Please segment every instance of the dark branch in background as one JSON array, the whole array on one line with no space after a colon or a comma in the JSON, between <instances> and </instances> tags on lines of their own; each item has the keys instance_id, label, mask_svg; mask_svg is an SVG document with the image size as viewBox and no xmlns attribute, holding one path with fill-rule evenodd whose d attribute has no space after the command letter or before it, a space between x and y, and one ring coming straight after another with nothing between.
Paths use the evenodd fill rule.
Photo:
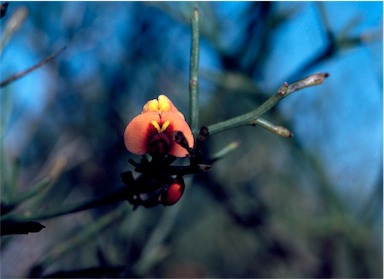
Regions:
<instances>
[{"instance_id":1,"label":"dark branch in background","mask_svg":"<svg viewBox=\"0 0 384 279\"><path fill-rule=\"evenodd\" d=\"M0 234L1 236L5 235L18 234L24 234L40 232L46 226L44 226L37 222L32 221L24 222L20 222L8 220L9 221L2 221L1 224L1 229Z\"/></svg>"},{"instance_id":2,"label":"dark branch in background","mask_svg":"<svg viewBox=\"0 0 384 279\"><path fill-rule=\"evenodd\" d=\"M4 17L6 14L8 8L9 2L7 1L3 3L0 3L0 19Z\"/></svg>"},{"instance_id":3,"label":"dark branch in background","mask_svg":"<svg viewBox=\"0 0 384 279\"><path fill-rule=\"evenodd\" d=\"M25 76L31 72L46 64L52 60L56 57L63 51L67 48L65 46L54 53L33 66L25 70L18 73L12 75L3 81L0 82L0 88L7 86L10 83Z\"/></svg>"},{"instance_id":4,"label":"dark branch in background","mask_svg":"<svg viewBox=\"0 0 384 279\"><path fill-rule=\"evenodd\" d=\"M294 80L306 74L311 71L321 63L329 60L340 54L343 51L366 44L366 43L376 41L382 40L381 32L375 32L358 35L356 36L347 34L346 30L337 34L332 29L332 27L329 21L327 12L325 7L323 3L317 1L316 5L319 15L320 26L324 29L325 36L327 44L322 50L318 51L316 55L311 59L310 59L295 72L288 77L287 80Z\"/></svg>"}]
</instances>

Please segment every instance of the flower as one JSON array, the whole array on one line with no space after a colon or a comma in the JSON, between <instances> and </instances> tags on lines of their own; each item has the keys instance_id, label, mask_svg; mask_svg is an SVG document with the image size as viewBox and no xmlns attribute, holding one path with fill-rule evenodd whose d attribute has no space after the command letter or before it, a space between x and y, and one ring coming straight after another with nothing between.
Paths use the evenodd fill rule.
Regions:
<instances>
[{"instance_id":1,"label":"flower","mask_svg":"<svg viewBox=\"0 0 384 279\"><path fill-rule=\"evenodd\" d=\"M194 144L193 136L190 128L185 120L183 115L165 95L161 95L156 99L150 100L144 105L142 113L136 116L127 126L124 133L124 140L126 148L131 152L138 155L142 155L149 153L152 157L165 155L169 154L178 157L184 157L189 154L187 150L177 143L174 138L174 132L181 131L186 139L190 148L192 148Z\"/></svg>"}]
</instances>

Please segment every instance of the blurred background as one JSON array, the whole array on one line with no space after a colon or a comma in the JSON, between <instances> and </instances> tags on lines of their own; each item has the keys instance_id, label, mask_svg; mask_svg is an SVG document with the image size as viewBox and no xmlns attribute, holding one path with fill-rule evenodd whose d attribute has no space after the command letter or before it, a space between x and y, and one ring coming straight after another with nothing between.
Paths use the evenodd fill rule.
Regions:
<instances>
[{"instance_id":1,"label":"blurred background","mask_svg":"<svg viewBox=\"0 0 384 279\"><path fill-rule=\"evenodd\" d=\"M46 228L39 233L1 237L1 277L206 277L337 278L367 278L382 277L383 247L383 165L382 160L383 50L382 46L383 2L198 2L200 13L201 42L200 57L200 125L209 125L251 111L275 92L284 81L290 83L316 72L328 72L331 76L321 85L305 89L285 99L264 117L270 121L286 127L294 133L294 138L282 138L259 127L245 126L211 136L203 150L208 158L232 142L239 141L241 146L214 164L210 172L188 177L183 198L175 206L133 209L127 202L41 221ZM18 206L15 213L32 215L60 208L107 193L121 185L120 172L134 169L127 160L140 158L126 151L123 141L123 132L128 122L139 113L147 100L165 93L184 114L188 116L188 89L192 2L11 2L1 22L1 80L30 67L66 45L65 50L51 62L1 89L1 202L11 202L49 177L48 186ZM15 15L19 26L5 42L6 29Z\"/></svg>"}]
</instances>

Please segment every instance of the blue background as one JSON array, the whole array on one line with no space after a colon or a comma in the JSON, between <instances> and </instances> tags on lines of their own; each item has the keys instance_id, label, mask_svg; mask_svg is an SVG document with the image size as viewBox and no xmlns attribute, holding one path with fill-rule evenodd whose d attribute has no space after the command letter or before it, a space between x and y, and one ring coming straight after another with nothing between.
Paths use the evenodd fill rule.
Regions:
<instances>
[{"instance_id":1,"label":"blue background","mask_svg":"<svg viewBox=\"0 0 384 279\"><path fill-rule=\"evenodd\" d=\"M94 181L86 175L92 168L105 169L102 181L119 184L118 173L126 169L129 156L122 143L122 135L126 124L140 111L144 103L162 93L169 95L179 109L188 114L188 80L190 41L190 15L194 3L188 2L43 2L16 2L11 4L7 15L2 24L21 6L28 7L28 17L19 31L15 33L1 55L1 80L16 72L24 70L63 46L68 46L55 60L1 90L2 117L6 124L2 131L5 159L10 162L16 158L21 158L23 169L20 188L27 187L29 181L44 173L44 168L56 154L56 148L65 153L61 147L73 144L74 151L70 148L69 181L59 181L59 186L73 191L74 180L85 193L99 194L108 191L99 184L93 188L89 183ZM382 38L383 2L275 2L253 9L258 4L253 2L199 2L201 14L200 86L201 124L208 125L251 110L255 105L269 96L285 81L289 83L316 72L327 72L331 76L321 85L305 89L283 100L271 114L269 119L276 124L286 124L295 135L294 142L304 152L314 157L321 166L325 177L355 217L370 204L382 203L383 79L383 59ZM255 151L251 138L266 137L260 128L245 127L238 130L214 136L209 146L209 151L216 151L232 140L241 140L242 146L227 160L240 160L243 153L252 152L262 160L269 156L277 158L277 170L288 168L278 158L284 158L279 146L288 144L289 139L279 140L274 153L260 154ZM328 45L325 20L339 44L334 52L308 67L309 63L321 54ZM226 74L234 74L247 79L242 83L225 84L226 77L218 82ZM376 208L374 216L375 230L382 230L382 211ZM71 169L90 161L94 162L78 174ZM230 163L224 164L217 168L219 178ZM345 41L362 37L367 40L349 44ZM275 28L270 30L268 24L277 23L276 19L284 20ZM259 90L247 91L249 82ZM325 12L325 19L320 14L322 8ZM255 141L255 145L261 146L262 141ZM230 276L241 276L240 272Z\"/></svg>"}]
</instances>

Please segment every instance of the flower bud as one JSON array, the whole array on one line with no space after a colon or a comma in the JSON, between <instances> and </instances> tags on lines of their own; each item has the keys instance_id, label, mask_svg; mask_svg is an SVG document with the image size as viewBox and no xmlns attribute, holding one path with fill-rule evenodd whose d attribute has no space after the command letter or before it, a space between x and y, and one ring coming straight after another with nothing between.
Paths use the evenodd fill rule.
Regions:
<instances>
[{"instance_id":1,"label":"flower bud","mask_svg":"<svg viewBox=\"0 0 384 279\"><path fill-rule=\"evenodd\" d=\"M175 204L180 199L183 194L185 187L185 185L182 177L177 177L172 184L169 185L162 193L160 197L160 202L165 206L167 206Z\"/></svg>"}]
</instances>

